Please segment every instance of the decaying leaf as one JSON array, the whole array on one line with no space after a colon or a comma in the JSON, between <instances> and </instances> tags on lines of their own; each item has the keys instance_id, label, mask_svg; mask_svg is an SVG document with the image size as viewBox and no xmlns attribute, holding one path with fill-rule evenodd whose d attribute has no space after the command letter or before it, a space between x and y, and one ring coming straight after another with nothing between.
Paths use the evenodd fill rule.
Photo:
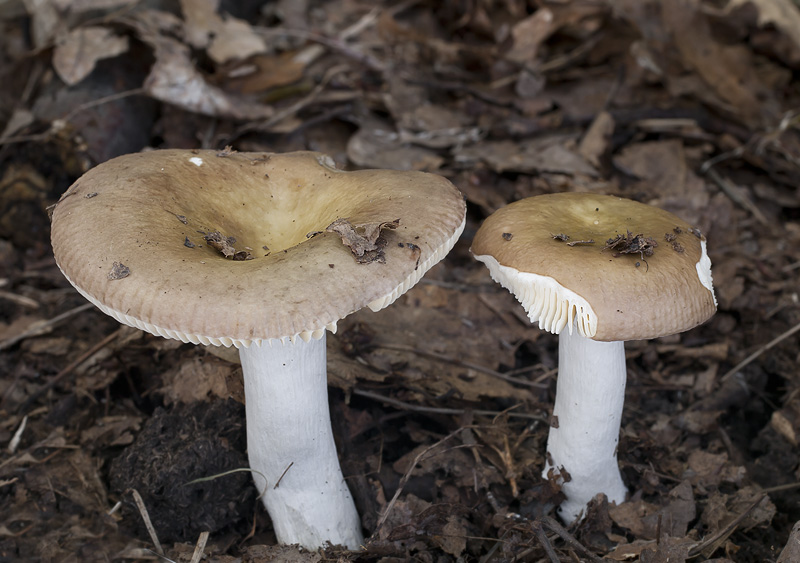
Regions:
<instances>
[{"instance_id":1,"label":"decaying leaf","mask_svg":"<svg viewBox=\"0 0 800 563\"><path fill-rule=\"evenodd\" d=\"M256 54L264 53L268 50L264 39L258 35L248 23L233 17L227 14L221 15L217 13L219 6L219 0L181 0L181 7L186 21L185 25L186 37L189 43L197 48L206 48L209 55L215 62L222 63L237 59L241 60Z\"/></svg>"},{"instance_id":2,"label":"decaying leaf","mask_svg":"<svg viewBox=\"0 0 800 563\"><path fill-rule=\"evenodd\" d=\"M53 56L53 65L60 78L67 84L71 86L81 81L93 71L97 62L102 59L111 58L126 52L129 46L127 37L116 35L111 28L96 26L88 26L73 30L58 40L56 44Z\"/></svg>"},{"instance_id":3,"label":"decaying leaf","mask_svg":"<svg viewBox=\"0 0 800 563\"><path fill-rule=\"evenodd\" d=\"M208 245L220 252L226 258L230 258L235 261L240 261L252 259L254 257L246 250L237 251L233 245L237 242L235 237L227 237L223 235L218 231L214 231L203 236Z\"/></svg>"},{"instance_id":4,"label":"decaying leaf","mask_svg":"<svg viewBox=\"0 0 800 563\"><path fill-rule=\"evenodd\" d=\"M114 261L111 269L107 276L108 280L117 280L125 278L129 276L131 272L129 267L119 262Z\"/></svg>"},{"instance_id":5,"label":"decaying leaf","mask_svg":"<svg viewBox=\"0 0 800 563\"><path fill-rule=\"evenodd\" d=\"M396 229L400 223L400 218L391 221L375 222L354 225L345 218L340 218L331 223L324 231L340 235L343 244L349 247L357 262L364 264L374 262L385 263L384 249L387 243L381 235L381 229Z\"/></svg>"},{"instance_id":6,"label":"decaying leaf","mask_svg":"<svg viewBox=\"0 0 800 563\"><path fill-rule=\"evenodd\" d=\"M654 252L654 248L659 244L651 237L646 237L642 234L633 235L632 231L627 231L626 235L618 234L614 237L607 240L603 250L610 249L614 250L614 256L625 254L640 254L642 258L645 256L652 256Z\"/></svg>"},{"instance_id":7,"label":"decaying leaf","mask_svg":"<svg viewBox=\"0 0 800 563\"><path fill-rule=\"evenodd\" d=\"M271 107L233 96L208 83L192 62L190 49L185 45L175 40L164 37L152 38L151 44L155 49L156 60L146 81L144 86L149 95L155 98L191 111L211 116L227 117L235 119L259 119L271 116L273 112Z\"/></svg>"}]
</instances>

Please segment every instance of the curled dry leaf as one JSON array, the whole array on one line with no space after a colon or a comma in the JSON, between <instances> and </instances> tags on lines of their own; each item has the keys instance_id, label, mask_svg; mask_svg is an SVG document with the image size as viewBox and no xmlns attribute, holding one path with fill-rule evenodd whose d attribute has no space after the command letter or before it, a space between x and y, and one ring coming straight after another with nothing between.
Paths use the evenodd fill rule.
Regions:
<instances>
[{"instance_id":1,"label":"curled dry leaf","mask_svg":"<svg viewBox=\"0 0 800 563\"><path fill-rule=\"evenodd\" d=\"M349 247L353 255L359 263L368 263L377 261L382 263L386 260L383 251L387 241L380 236L382 229L395 229L399 226L400 220L367 223L354 225L345 218L340 218L331 223L324 231L338 234L341 237L343 244Z\"/></svg>"},{"instance_id":2,"label":"curled dry leaf","mask_svg":"<svg viewBox=\"0 0 800 563\"><path fill-rule=\"evenodd\" d=\"M117 35L109 28L98 26L89 26L73 30L58 40L56 44L53 56L53 66L60 78L69 86L77 84L92 72L100 59L111 58L126 52L129 46L127 37Z\"/></svg>"},{"instance_id":3,"label":"curled dry leaf","mask_svg":"<svg viewBox=\"0 0 800 563\"><path fill-rule=\"evenodd\" d=\"M233 245L236 241L235 237L227 237L222 235L218 230L204 235L204 239L208 245L221 253L225 258L229 258L235 261L240 261L252 259L252 255L246 250L237 251Z\"/></svg>"}]
</instances>

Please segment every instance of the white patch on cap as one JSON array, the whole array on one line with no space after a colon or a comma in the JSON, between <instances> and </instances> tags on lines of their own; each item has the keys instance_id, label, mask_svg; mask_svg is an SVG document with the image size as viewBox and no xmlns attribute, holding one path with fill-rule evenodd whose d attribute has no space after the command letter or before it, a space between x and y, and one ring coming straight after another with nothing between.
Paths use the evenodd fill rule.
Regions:
<instances>
[{"instance_id":1,"label":"white patch on cap","mask_svg":"<svg viewBox=\"0 0 800 563\"><path fill-rule=\"evenodd\" d=\"M700 259L696 265L696 270L701 284L711 292L715 307L717 306L717 301L714 293L710 259L707 254L706 245L706 241L701 239L701 247L702 251Z\"/></svg>"},{"instance_id":2,"label":"white patch on cap","mask_svg":"<svg viewBox=\"0 0 800 563\"><path fill-rule=\"evenodd\" d=\"M579 334L587 338L593 338L597 332L598 318L589 303L583 297L564 287L551 277L524 272L502 265L491 255L475 255L476 259L484 263L488 268L492 279L511 292L523 306L532 322L538 322L541 329L558 334L566 327L571 335L574 324Z\"/></svg>"},{"instance_id":3,"label":"white patch on cap","mask_svg":"<svg viewBox=\"0 0 800 563\"><path fill-rule=\"evenodd\" d=\"M202 158L198 157L193 157L189 159L189 161L199 167L200 166L204 163L203 162Z\"/></svg>"}]
</instances>

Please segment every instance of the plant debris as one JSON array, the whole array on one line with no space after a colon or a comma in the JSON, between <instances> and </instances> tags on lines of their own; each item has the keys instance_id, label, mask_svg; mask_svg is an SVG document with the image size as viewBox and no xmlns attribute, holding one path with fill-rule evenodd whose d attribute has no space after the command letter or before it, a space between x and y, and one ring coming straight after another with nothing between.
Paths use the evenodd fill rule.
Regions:
<instances>
[{"instance_id":1,"label":"plant debris","mask_svg":"<svg viewBox=\"0 0 800 563\"><path fill-rule=\"evenodd\" d=\"M222 254L225 258L229 258L235 261L241 261L253 259L253 256L246 250L241 250L237 251L233 245L236 243L235 237L226 237L218 231L206 233L203 237L207 244Z\"/></svg>"},{"instance_id":2,"label":"plant debris","mask_svg":"<svg viewBox=\"0 0 800 563\"><path fill-rule=\"evenodd\" d=\"M394 230L400 226L400 218L391 221L375 222L353 225L347 218L340 218L331 223L324 231L339 234L344 245L350 248L352 254L358 263L365 264L374 262L385 263L385 248L388 240L381 236L381 230L386 229ZM311 237L317 233L310 233Z\"/></svg>"},{"instance_id":3,"label":"plant debris","mask_svg":"<svg viewBox=\"0 0 800 563\"><path fill-rule=\"evenodd\" d=\"M111 269L107 276L108 280L118 280L123 279L127 277L132 273L129 267L119 262L114 261Z\"/></svg>"},{"instance_id":4,"label":"plant debris","mask_svg":"<svg viewBox=\"0 0 800 563\"><path fill-rule=\"evenodd\" d=\"M614 256L626 254L639 254L644 261L644 256L652 256L658 244L652 237L646 237L642 234L634 235L631 231L627 231L626 235L618 234L614 237L607 240L602 250L610 249L614 251Z\"/></svg>"}]
</instances>

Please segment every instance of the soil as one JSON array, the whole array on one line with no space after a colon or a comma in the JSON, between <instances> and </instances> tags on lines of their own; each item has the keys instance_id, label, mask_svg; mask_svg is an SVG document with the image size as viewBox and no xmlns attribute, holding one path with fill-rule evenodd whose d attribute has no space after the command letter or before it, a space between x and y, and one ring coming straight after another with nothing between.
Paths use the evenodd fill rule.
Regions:
<instances>
[{"instance_id":1,"label":"soil","mask_svg":"<svg viewBox=\"0 0 800 563\"><path fill-rule=\"evenodd\" d=\"M260 563L267 561L448 562L703 561L753 563L798 561L800 506L800 351L800 192L800 95L794 73L800 70L800 9L790 0L681 0L675 4L650 0L329 2L284 0L271 3L194 0L141 2L0 2L0 445L0 562L191 561ZM330 403L339 456L368 536L363 549L307 551L277 544L268 518L246 471L246 459L241 368L226 351L169 341L122 326L86 302L60 273L50 250L48 208L84 171L110 158L150 147L278 152L313 149L330 155L340 168L421 169L448 177L464 194L468 205L467 228L451 253L404 296L382 312L361 311L346 318L328 339ZM618 195L667 209L698 228L708 240L719 311L706 323L682 334L626 344L628 380L618 456L630 500L616 507L598 497L582 521L568 526L556 517L562 494L556 481L542 477L557 371L557 337L532 326L521 307L468 252L475 231L490 213L522 197L569 191ZM627 240L630 264L646 259L647 240Z\"/></svg>"}]
</instances>

